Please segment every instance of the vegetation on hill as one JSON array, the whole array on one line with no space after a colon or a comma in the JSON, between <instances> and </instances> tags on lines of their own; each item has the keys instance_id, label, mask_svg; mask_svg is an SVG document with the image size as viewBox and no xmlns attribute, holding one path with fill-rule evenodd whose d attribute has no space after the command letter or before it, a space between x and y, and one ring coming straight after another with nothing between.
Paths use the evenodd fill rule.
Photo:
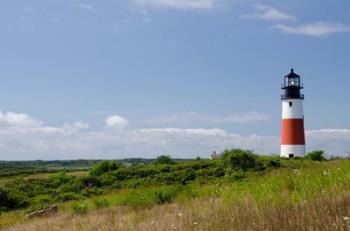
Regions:
<instances>
[{"instance_id":1,"label":"vegetation on hill","mask_svg":"<svg viewBox=\"0 0 350 231\"><path fill-rule=\"evenodd\" d=\"M237 217L244 218L237 212L247 210L247 214L252 214L259 217L261 224L268 218L267 208L271 209L271 215L288 208L296 211L300 209L299 205L305 204L306 208L312 210L319 197L322 202L329 200L324 198L340 196L347 191L350 180L350 164L349 160L325 161L322 151L312 152L304 159L282 159L276 156L261 156L249 151L237 149L224 151L217 160L205 160L177 161L168 156L160 156L153 162L129 167L117 161L102 161L93 166L88 173L81 175L73 175L62 172L51 174L47 177L27 178L22 176L12 177L10 181L5 181L0 188L0 209L3 213L0 218L0 227L23 219L25 213L48 207L54 204L60 204L60 210L63 214L68 213L74 215L70 219L79 219L76 215L95 216L93 210L98 209L106 209L106 213L116 211L115 206L125 206L126 214L138 217L134 222L135 227L142 225L149 227L143 222L150 222L149 218L160 224L165 225L161 219L146 214L148 207L153 215L152 208L161 206L170 214L172 205L165 205L171 203L188 212L189 217L197 222L200 230L209 230L217 221L210 220L214 216L211 212L223 212L224 216L220 221L238 225L230 219L235 213ZM188 223L180 217L167 222L176 224L178 219L185 229L192 230ZM203 219L210 215L209 223ZM201 208L196 208L199 203L204 203ZM324 203L339 203L333 200ZM197 209L202 212L193 215ZM36 226L34 230L44 230ZM337 214L341 217L347 214ZM318 216L317 211L312 211Z\"/></svg>"}]
</instances>

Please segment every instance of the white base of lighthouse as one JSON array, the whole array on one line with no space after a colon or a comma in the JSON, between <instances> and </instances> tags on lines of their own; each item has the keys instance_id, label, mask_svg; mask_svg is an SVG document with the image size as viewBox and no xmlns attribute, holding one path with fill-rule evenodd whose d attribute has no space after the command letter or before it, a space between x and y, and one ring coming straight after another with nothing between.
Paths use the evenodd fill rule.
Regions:
<instances>
[{"instance_id":1,"label":"white base of lighthouse","mask_svg":"<svg viewBox=\"0 0 350 231\"><path fill-rule=\"evenodd\" d=\"M306 152L305 145L281 145L281 157L287 158L298 157L304 157Z\"/></svg>"}]
</instances>

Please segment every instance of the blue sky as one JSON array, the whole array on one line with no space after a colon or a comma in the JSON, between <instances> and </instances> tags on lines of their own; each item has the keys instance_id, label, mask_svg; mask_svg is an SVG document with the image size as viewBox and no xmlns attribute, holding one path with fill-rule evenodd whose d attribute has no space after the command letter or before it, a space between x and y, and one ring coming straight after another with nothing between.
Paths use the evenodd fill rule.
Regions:
<instances>
[{"instance_id":1,"label":"blue sky","mask_svg":"<svg viewBox=\"0 0 350 231\"><path fill-rule=\"evenodd\" d=\"M293 67L302 77L305 87L305 114L308 150L323 149L330 154L345 154L350 151L349 100L350 46L350 4L347 0L332 1L174 0L58 0L54 1L26 0L4 1L0 10L0 149L0 159L55 159L153 157L162 154L171 154L177 157L209 156L213 149L219 151L225 148L238 147L253 149L263 153L278 153L279 147L280 119L281 115L280 86L283 77Z\"/></svg>"}]
</instances>

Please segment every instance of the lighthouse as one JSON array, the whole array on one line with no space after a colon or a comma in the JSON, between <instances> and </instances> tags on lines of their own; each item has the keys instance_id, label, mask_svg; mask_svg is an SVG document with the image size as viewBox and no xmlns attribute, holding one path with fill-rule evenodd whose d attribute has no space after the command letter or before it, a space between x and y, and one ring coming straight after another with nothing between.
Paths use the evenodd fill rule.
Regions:
<instances>
[{"instance_id":1,"label":"lighthouse","mask_svg":"<svg viewBox=\"0 0 350 231\"><path fill-rule=\"evenodd\" d=\"M282 105L282 121L281 144L281 157L287 158L300 157L304 157L305 153L305 139L304 122L303 105L304 95L300 93L302 88L303 90L303 85L300 80L300 76L295 73L292 68L290 73L284 77L284 81L282 85L283 94L281 95Z\"/></svg>"}]
</instances>

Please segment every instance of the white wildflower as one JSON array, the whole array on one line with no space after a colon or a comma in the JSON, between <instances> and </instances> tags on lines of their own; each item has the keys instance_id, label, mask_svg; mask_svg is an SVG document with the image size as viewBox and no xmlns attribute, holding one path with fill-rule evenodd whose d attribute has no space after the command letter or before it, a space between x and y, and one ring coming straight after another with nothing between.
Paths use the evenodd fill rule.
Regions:
<instances>
[{"instance_id":1,"label":"white wildflower","mask_svg":"<svg viewBox=\"0 0 350 231\"><path fill-rule=\"evenodd\" d=\"M349 221L350 219L350 217L346 216L344 217L343 218L344 221Z\"/></svg>"}]
</instances>

